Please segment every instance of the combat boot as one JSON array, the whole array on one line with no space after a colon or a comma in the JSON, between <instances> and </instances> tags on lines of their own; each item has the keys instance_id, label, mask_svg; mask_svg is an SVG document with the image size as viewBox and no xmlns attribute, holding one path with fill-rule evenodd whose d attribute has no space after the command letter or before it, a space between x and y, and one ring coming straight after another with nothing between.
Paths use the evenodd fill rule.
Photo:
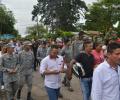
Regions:
<instances>
[{"instance_id":1,"label":"combat boot","mask_svg":"<svg viewBox=\"0 0 120 100\"><path fill-rule=\"evenodd\" d=\"M31 96L31 92L28 92L27 96L27 100L33 100Z\"/></svg>"},{"instance_id":2,"label":"combat boot","mask_svg":"<svg viewBox=\"0 0 120 100\"><path fill-rule=\"evenodd\" d=\"M17 100L20 100L21 96L21 89L19 89L17 93Z\"/></svg>"}]
</instances>

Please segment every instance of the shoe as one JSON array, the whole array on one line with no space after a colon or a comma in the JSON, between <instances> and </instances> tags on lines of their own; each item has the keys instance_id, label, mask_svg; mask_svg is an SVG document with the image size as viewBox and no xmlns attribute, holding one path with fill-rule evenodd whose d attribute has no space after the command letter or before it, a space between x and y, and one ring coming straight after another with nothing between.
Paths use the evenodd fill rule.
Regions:
<instances>
[{"instance_id":1,"label":"shoe","mask_svg":"<svg viewBox=\"0 0 120 100\"><path fill-rule=\"evenodd\" d=\"M66 88L67 85L65 81L62 81L62 83Z\"/></svg>"},{"instance_id":2,"label":"shoe","mask_svg":"<svg viewBox=\"0 0 120 100\"><path fill-rule=\"evenodd\" d=\"M63 98L63 96L60 92L59 94L59 98Z\"/></svg>"},{"instance_id":3,"label":"shoe","mask_svg":"<svg viewBox=\"0 0 120 100\"><path fill-rule=\"evenodd\" d=\"M71 88L73 87L68 87L68 91L72 92L75 91Z\"/></svg>"},{"instance_id":4,"label":"shoe","mask_svg":"<svg viewBox=\"0 0 120 100\"><path fill-rule=\"evenodd\" d=\"M33 98L31 96L31 92L28 92L27 96L27 100L33 100Z\"/></svg>"},{"instance_id":5,"label":"shoe","mask_svg":"<svg viewBox=\"0 0 120 100\"><path fill-rule=\"evenodd\" d=\"M1 90L4 90L4 85L2 85L1 88Z\"/></svg>"},{"instance_id":6,"label":"shoe","mask_svg":"<svg viewBox=\"0 0 120 100\"><path fill-rule=\"evenodd\" d=\"M19 89L17 93L17 100L20 100L21 96L21 90Z\"/></svg>"}]
</instances>

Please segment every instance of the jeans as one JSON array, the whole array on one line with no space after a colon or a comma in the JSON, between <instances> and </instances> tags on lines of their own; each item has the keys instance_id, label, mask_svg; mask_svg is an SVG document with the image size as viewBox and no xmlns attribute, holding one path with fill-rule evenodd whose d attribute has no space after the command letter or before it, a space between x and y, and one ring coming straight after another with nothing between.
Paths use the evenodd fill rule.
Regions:
<instances>
[{"instance_id":1,"label":"jeans","mask_svg":"<svg viewBox=\"0 0 120 100\"><path fill-rule=\"evenodd\" d=\"M48 88L50 87L45 87L49 98L49 100L58 100L58 99L60 88L56 89Z\"/></svg>"},{"instance_id":2,"label":"jeans","mask_svg":"<svg viewBox=\"0 0 120 100\"><path fill-rule=\"evenodd\" d=\"M83 95L83 100L90 100L91 91L92 83L92 78L81 78L80 81L82 91Z\"/></svg>"}]
</instances>

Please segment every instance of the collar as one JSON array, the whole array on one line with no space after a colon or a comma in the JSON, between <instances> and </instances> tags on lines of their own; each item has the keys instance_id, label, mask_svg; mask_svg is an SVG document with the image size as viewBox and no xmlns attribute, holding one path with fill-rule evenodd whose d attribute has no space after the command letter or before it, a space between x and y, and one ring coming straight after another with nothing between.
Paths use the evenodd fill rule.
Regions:
<instances>
[{"instance_id":1,"label":"collar","mask_svg":"<svg viewBox=\"0 0 120 100\"><path fill-rule=\"evenodd\" d=\"M105 59L104 63L106 66L107 67L113 69L113 70L117 70L119 66L118 64L117 69L111 66L110 65Z\"/></svg>"},{"instance_id":2,"label":"collar","mask_svg":"<svg viewBox=\"0 0 120 100\"><path fill-rule=\"evenodd\" d=\"M49 54L49 58L52 59L58 59L59 58L58 54L56 58L51 58Z\"/></svg>"}]
</instances>

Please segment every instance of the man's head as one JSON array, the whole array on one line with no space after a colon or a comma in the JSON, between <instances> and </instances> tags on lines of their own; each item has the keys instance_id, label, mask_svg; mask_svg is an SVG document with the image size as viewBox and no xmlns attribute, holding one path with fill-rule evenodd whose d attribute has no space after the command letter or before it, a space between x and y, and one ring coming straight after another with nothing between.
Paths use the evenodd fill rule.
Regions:
<instances>
[{"instance_id":1,"label":"man's head","mask_svg":"<svg viewBox=\"0 0 120 100\"><path fill-rule=\"evenodd\" d=\"M80 31L78 34L79 40L80 40L84 37L82 36L86 33L84 31Z\"/></svg>"},{"instance_id":2,"label":"man's head","mask_svg":"<svg viewBox=\"0 0 120 100\"><path fill-rule=\"evenodd\" d=\"M24 49L25 51L29 51L31 48L32 43L30 41L26 41L22 44L24 44Z\"/></svg>"},{"instance_id":3,"label":"man's head","mask_svg":"<svg viewBox=\"0 0 120 100\"><path fill-rule=\"evenodd\" d=\"M7 53L12 54L14 52L14 48L15 46L13 44L9 43L6 45L7 51Z\"/></svg>"},{"instance_id":4,"label":"man's head","mask_svg":"<svg viewBox=\"0 0 120 100\"><path fill-rule=\"evenodd\" d=\"M102 43L98 42L97 42L95 43L94 44L94 49L99 52L102 50Z\"/></svg>"},{"instance_id":5,"label":"man's head","mask_svg":"<svg viewBox=\"0 0 120 100\"><path fill-rule=\"evenodd\" d=\"M92 53L91 52L93 48L93 43L90 41L84 41L84 45L83 43L84 50L88 53Z\"/></svg>"},{"instance_id":6,"label":"man's head","mask_svg":"<svg viewBox=\"0 0 120 100\"><path fill-rule=\"evenodd\" d=\"M50 55L51 58L56 58L58 54L58 46L56 45L53 45L51 46Z\"/></svg>"},{"instance_id":7,"label":"man's head","mask_svg":"<svg viewBox=\"0 0 120 100\"><path fill-rule=\"evenodd\" d=\"M45 41L42 43L42 47L45 48L47 43Z\"/></svg>"},{"instance_id":8,"label":"man's head","mask_svg":"<svg viewBox=\"0 0 120 100\"><path fill-rule=\"evenodd\" d=\"M120 44L119 44L115 42L111 43L110 43L107 48L107 53L108 61L109 59L112 63L116 64L120 64Z\"/></svg>"}]
</instances>

